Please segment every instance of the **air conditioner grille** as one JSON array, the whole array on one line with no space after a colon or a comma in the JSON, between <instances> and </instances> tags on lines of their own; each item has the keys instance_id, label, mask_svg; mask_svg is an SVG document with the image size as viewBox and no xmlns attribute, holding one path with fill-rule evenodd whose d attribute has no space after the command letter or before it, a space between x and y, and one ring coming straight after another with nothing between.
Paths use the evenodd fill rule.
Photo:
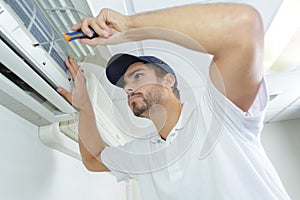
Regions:
<instances>
[{"instance_id":1,"label":"air conditioner grille","mask_svg":"<svg viewBox=\"0 0 300 200\"><path fill-rule=\"evenodd\" d=\"M61 0L57 1L49 0L35 0L40 7L44 12L49 21L58 33L67 32L71 30L71 26L81 21L82 17L92 16L91 12L88 8L87 1L69 0ZM81 44L79 41L72 41L74 42L67 43L68 53L79 60L83 60L87 56L91 55L92 56L96 55L101 53L96 48Z\"/></svg>"},{"instance_id":2,"label":"air conditioner grille","mask_svg":"<svg viewBox=\"0 0 300 200\"><path fill-rule=\"evenodd\" d=\"M56 62L61 66L64 66L62 67L66 72L67 70L67 69L65 65L64 60L62 60L58 53L55 51L51 51L51 53L50 54L53 59L57 61Z\"/></svg>"},{"instance_id":3,"label":"air conditioner grille","mask_svg":"<svg viewBox=\"0 0 300 200\"><path fill-rule=\"evenodd\" d=\"M36 34L34 35L37 40L40 41L44 41L47 39L41 34ZM39 29L34 25L33 25L30 31L30 32L34 33L38 33L39 31ZM45 50L48 51L50 50L50 44L46 44L42 45Z\"/></svg>"},{"instance_id":4,"label":"air conditioner grille","mask_svg":"<svg viewBox=\"0 0 300 200\"><path fill-rule=\"evenodd\" d=\"M37 40L37 41L41 43L46 41L50 41L62 37L57 34L53 29L41 10L40 10L39 6L37 6L33 0L4 0L15 12L23 22L25 27L30 31ZM67 71L64 61L66 57L67 49L63 44L57 43L55 45L51 44L45 44L41 45L50 55L65 72ZM63 54L60 52L64 52Z\"/></svg>"}]
</instances>

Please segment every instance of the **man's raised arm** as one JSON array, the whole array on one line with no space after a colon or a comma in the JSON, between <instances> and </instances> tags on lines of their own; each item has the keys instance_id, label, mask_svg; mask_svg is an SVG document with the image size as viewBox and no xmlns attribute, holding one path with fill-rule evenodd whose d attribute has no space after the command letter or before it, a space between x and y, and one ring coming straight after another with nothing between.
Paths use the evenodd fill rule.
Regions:
<instances>
[{"instance_id":1,"label":"man's raised arm","mask_svg":"<svg viewBox=\"0 0 300 200\"><path fill-rule=\"evenodd\" d=\"M264 31L260 15L255 9L245 4L223 3L218 3L214 4L204 4L183 6L160 10L147 12L130 16L126 16L109 9L103 9L96 18L84 18L82 23L78 24L73 27L74 30L81 28L87 34L89 34L89 26L93 28L101 37L90 40L82 38L81 42L91 45L105 44L115 44L125 42L149 39L157 39L169 41L200 52L206 52L214 56L212 66L210 70L210 77L214 84L223 94L244 111L247 111L251 105L255 97L262 79L263 73L262 58L263 60L263 43ZM218 79L220 73L222 80Z\"/></svg>"}]
</instances>

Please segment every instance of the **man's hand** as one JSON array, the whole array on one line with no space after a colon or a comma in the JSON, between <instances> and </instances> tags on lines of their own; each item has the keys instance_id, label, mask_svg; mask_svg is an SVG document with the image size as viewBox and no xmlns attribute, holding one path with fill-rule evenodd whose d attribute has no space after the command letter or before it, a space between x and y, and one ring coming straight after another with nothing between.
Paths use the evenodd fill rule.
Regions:
<instances>
[{"instance_id":1,"label":"man's hand","mask_svg":"<svg viewBox=\"0 0 300 200\"><path fill-rule=\"evenodd\" d=\"M90 108L91 105L86 86L84 77L75 59L71 57L68 57L68 60L65 61L66 66L67 66L72 77L74 82L74 87L73 91L69 92L63 88L58 88L57 91L69 101L75 107L80 110L87 108Z\"/></svg>"},{"instance_id":2,"label":"man's hand","mask_svg":"<svg viewBox=\"0 0 300 200\"><path fill-rule=\"evenodd\" d=\"M75 31L81 29L83 32L89 36L93 35L91 32L89 27L93 28L95 32L99 35L99 37L92 39L81 39L80 42L86 44L93 46L95 46L101 44L105 44L105 41L113 35L114 35L118 33L126 31L127 16L125 16L117 12L107 8L101 10L98 16L94 17L84 18L81 23L76 24L71 29Z\"/></svg>"}]
</instances>

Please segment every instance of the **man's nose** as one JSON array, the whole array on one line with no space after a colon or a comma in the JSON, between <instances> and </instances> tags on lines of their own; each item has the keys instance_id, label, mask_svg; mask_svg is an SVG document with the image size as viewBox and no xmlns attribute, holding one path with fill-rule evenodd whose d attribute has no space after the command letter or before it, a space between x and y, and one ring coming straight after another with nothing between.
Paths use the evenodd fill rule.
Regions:
<instances>
[{"instance_id":1,"label":"man's nose","mask_svg":"<svg viewBox=\"0 0 300 200\"><path fill-rule=\"evenodd\" d=\"M124 89L127 95L131 95L134 91L134 88L129 84L125 84L124 87Z\"/></svg>"}]
</instances>

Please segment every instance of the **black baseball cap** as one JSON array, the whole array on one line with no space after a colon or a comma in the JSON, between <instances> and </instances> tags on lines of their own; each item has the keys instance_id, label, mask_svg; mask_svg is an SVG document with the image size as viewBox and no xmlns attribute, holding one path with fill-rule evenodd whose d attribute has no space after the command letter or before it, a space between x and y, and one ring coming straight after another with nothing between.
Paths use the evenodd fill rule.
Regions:
<instances>
[{"instance_id":1,"label":"black baseball cap","mask_svg":"<svg viewBox=\"0 0 300 200\"><path fill-rule=\"evenodd\" d=\"M177 85L177 79L175 74L172 68L166 63L160 59L154 56L136 56L128 54L124 54L120 53L111 57L111 58L108 62L106 68L106 75L109 81L115 86L123 88L124 83L122 78L129 66L137 62L149 63L154 65L155 66L160 68L166 72L174 75L175 79L174 87L178 86Z\"/></svg>"}]
</instances>

